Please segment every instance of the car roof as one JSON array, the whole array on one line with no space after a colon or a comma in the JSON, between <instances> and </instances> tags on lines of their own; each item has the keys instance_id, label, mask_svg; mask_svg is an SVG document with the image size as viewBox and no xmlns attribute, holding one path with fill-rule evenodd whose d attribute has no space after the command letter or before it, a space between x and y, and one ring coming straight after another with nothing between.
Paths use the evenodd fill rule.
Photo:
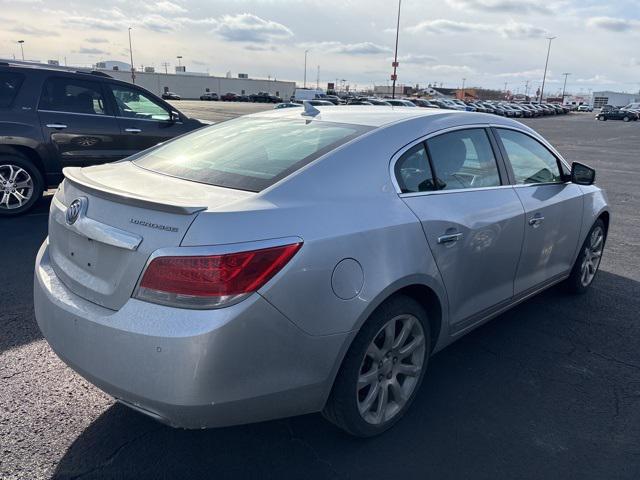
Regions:
<instances>
[{"instance_id":1,"label":"car roof","mask_svg":"<svg viewBox=\"0 0 640 480\"><path fill-rule=\"evenodd\" d=\"M444 109L428 109L388 106L347 106L321 106L313 107L320 112L315 116L302 116L299 109L273 109L248 115L248 117L263 117L285 119L306 119L327 122L359 125L377 128L396 123L404 122L419 118L428 118L434 120L443 120L448 116L448 122L453 126L469 124L497 124L517 127L528 130L528 128L516 121L484 113L466 112Z\"/></svg>"}]
</instances>

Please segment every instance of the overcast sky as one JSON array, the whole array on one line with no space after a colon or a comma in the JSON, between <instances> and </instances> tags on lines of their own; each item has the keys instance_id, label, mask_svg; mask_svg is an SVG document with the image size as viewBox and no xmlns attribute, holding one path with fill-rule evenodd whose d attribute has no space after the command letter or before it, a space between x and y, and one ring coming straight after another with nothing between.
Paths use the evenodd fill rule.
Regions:
<instances>
[{"instance_id":1,"label":"overcast sky","mask_svg":"<svg viewBox=\"0 0 640 480\"><path fill-rule=\"evenodd\" d=\"M24 40L25 58L37 60L57 59L78 65L87 65L103 60L129 61L127 27L132 26L134 64L160 68L164 61L176 65L179 54L188 71L209 72L216 75L247 73L251 76L303 81L304 50L309 48L307 83L314 86L319 64L321 86L338 78L360 87L388 83L393 52L397 4L396 0L236 0L232 1L196 0L129 1L123 0L0 0L0 57L21 58L17 40ZM435 82L457 88L465 77L467 86L503 88L506 81L510 90L523 92L527 79L534 90L541 82L547 46L546 36L557 36L552 45L548 79L550 93L562 88L563 72L570 72L568 91L611 89L630 92L640 90L640 0L403 0L399 48L399 83L424 85Z\"/></svg>"}]
</instances>

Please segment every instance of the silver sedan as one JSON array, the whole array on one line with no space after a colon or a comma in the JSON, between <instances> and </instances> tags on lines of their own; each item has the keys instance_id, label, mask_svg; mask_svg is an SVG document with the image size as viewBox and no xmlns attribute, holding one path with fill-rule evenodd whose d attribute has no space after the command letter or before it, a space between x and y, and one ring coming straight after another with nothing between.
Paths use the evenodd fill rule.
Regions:
<instances>
[{"instance_id":1,"label":"silver sedan","mask_svg":"<svg viewBox=\"0 0 640 480\"><path fill-rule=\"evenodd\" d=\"M75 371L126 405L175 427L196 428L224 426L321 411L332 422L354 435L369 436L384 432L401 418L417 394L431 355L505 310L560 282L570 291L582 293L594 282L611 220L606 196L594 183L595 171L580 163L569 165L543 137L519 122L478 113L387 107L314 107L306 103L304 109L284 109L255 114L202 129L114 164L65 170L65 180L52 201L48 236L37 257L35 275L35 308L38 324L52 348Z\"/></svg>"}]
</instances>

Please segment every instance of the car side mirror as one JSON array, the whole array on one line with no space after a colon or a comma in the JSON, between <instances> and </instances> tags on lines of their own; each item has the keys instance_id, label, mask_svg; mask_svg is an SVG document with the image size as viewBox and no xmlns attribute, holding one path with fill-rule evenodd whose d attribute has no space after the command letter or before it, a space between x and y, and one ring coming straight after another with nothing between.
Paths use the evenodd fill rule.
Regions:
<instances>
[{"instance_id":1,"label":"car side mirror","mask_svg":"<svg viewBox=\"0 0 640 480\"><path fill-rule=\"evenodd\" d=\"M169 120L170 122L175 123L180 121L181 119L180 115L179 113L175 111L171 111L170 113Z\"/></svg>"},{"instance_id":2,"label":"car side mirror","mask_svg":"<svg viewBox=\"0 0 640 480\"><path fill-rule=\"evenodd\" d=\"M596 171L592 168L588 166L578 162L573 162L571 168L571 181L576 184L581 185L591 185L595 182Z\"/></svg>"}]
</instances>

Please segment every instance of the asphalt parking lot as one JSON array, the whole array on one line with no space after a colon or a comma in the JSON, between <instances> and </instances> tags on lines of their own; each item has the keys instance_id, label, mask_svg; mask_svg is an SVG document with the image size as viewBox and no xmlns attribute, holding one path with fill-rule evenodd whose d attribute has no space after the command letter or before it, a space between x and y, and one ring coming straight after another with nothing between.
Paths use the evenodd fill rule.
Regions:
<instances>
[{"instance_id":1,"label":"asphalt parking lot","mask_svg":"<svg viewBox=\"0 0 640 480\"><path fill-rule=\"evenodd\" d=\"M47 231L47 198L30 216L0 221L0 283L3 295L0 301L0 473L1 479L176 478L318 478L557 479L640 479L640 177L640 123L595 122L591 113L526 120L556 145L568 160L587 163L598 169L597 183L607 189L613 210L612 224L600 271L589 294L579 297L569 296L557 287L536 297L478 329L434 357L416 402L404 420L384 436L364 441L350 438L315 415L208 431L173 430L117 404L66 367L51 351L38 330L32 311L32 281L34 256ZM211 102L175 102L179 109L200 118L218 120L251 110L252 105Z\"/></svg>"}]
</instances>

